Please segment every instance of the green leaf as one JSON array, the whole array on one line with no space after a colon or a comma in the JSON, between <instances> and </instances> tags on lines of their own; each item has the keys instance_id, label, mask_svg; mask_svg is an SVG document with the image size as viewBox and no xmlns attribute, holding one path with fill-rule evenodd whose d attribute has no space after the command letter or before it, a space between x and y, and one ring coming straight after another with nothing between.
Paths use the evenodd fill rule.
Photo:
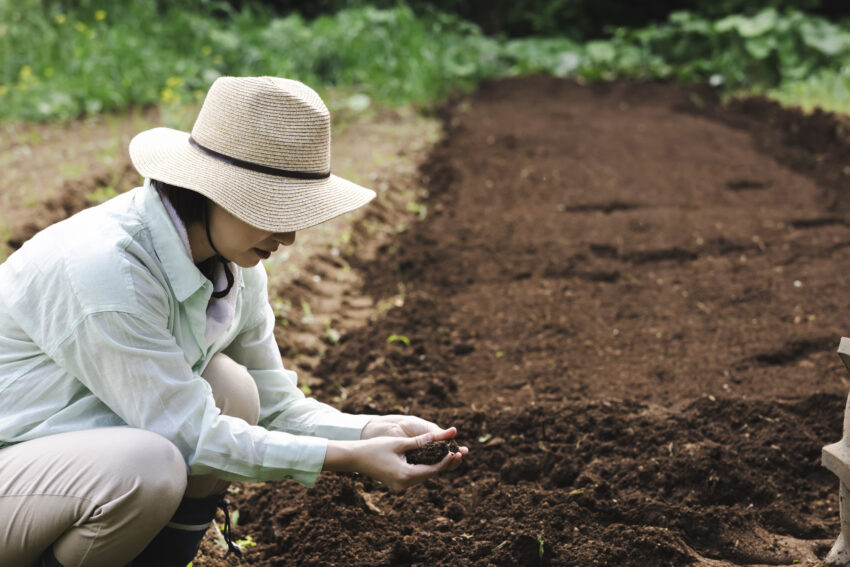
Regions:
<instances>
[{"instance_id":1,"label":"green leaf","mask_svg":"<svg viewBox=\"0 0 850 567\"><path fill-rule=\"evenodd\" d=\"M776 47L777 45L775 37L770 35L765 35L748 38L745 42L745 50L753 57L759 60L767 58Z\"/></svg>"},{"instance_id":2,"label":"green leaf","mask_svg":"<svg viewBox=\"0 0 850 567\"><path fill-rule=\"evenodd\" d=\"M778 15L775 9L769 8L752 17L748 17L737 15L733 15L716 22L715 27L716 31L723 32L733 30L737 31L739 35L745 38L754 37L767 33L776 26Z\"/></svg>"},{"instance_id":3,"label":"green leaf","mask_svg":"<svg viewBox=\"0 0 850 567\"><path fill-rule=\"evenodd\" d=\"M340 336L339 332L327 326L326 331L326 335L329 341L335 346L339 345L340 340Z\"/></svg>"},{"instance_id":4,"label":"green leaf","mask_svg":"<svg viewBox=\"0 0 850 567\"><path fill-rule=\"evenodd\" d=\"M801 37L803 41L806 45L815 49L828 56L836 56L846 49L850 40L850 34L844 32L836 26L824 20L812 20L803 22L800 27Z\"/></svg>"},{"instance_id":5,"label":"green leaf","mask_svg":"<svg viewBox=\"0 0 850 567\"><path fill-rule=\"evenodd\" d=\"M388 343L398 342L402 342L405 346L410 346L410 341L407 336L393 334L388 337L387 342Z\"/></svg>"},{"instance_id":6,"label":"green leaf","mask_svg":"<svg viewBox=\"0 0 850 567\"><path fill-rule=\"evenodd\" d=\"M611 42L601 41L591 41L586 46L587 55L595 62L602 63L612 63L616 59L617 53Z\"/></svg>"},{"instance_id":7,"label":"green leaf","mask_svg":"<svg viewBox=\"0 0 850 567\"><path fill-rule=\"evenodd\" d=\"M714 27L718 33L725 33L731 31L737 31L742 24L742 22L745 18L741 15L733 14L715 22Z\"/></svg>"}]
</instances>

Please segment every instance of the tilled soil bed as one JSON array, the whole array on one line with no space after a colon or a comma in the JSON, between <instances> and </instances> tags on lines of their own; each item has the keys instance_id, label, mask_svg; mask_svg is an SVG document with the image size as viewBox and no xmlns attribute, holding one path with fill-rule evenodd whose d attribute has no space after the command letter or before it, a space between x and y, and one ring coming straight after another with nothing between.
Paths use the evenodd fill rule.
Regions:
<instances>
[{"instance_id":1,"label":"tilled soil bed","mask_svg":"<svg viewBox=\"0 0 850 567\"><path fill-rule=\"evenodd\" d=\"M241 562L254 565L456 566L603 565L615 566L820 564L838 530L838 481L820 465L821 446L840 439L848 376L835 353L841 334L850 334L850 213L842 192L850 177L847 137L841 119L821 113L805 116L760 99L722 105L707 91L655 84L583 86L564 80L531 77L484 84L475 95L445 107L445 135L421 169L430 193L426 216L383 248L372 262L350 261L365 274L367 293L379 299L403 292L403 302L328 351L314 373L323 380L314 395L351 412L415 414L457 427L470 452L460 469L398 495L359 475L325 474L311 491L288 482L248 487L234 498L240 512L238 535L250 534L256 543Z\"/></svg>"}]
</instances>

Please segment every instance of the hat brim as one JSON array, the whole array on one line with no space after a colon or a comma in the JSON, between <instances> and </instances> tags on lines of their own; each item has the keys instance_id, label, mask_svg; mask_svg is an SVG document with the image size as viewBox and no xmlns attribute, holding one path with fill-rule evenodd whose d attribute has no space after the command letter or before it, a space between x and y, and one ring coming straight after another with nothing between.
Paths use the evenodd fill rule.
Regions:
<instances>
[{"instance_id":1,"label":"hat brim","mask_svg":"<svg viewBox=\"0 0 850 567\"><path fill-rule=\"evenodd\" d=\"M190 145L188 133L161 127L141 132L132 139L129 146L130 157L137 171L144 176L203 194L243 221L255 227L272 232L291 232L311 227L363 206L375 197L375 192L334 175L326 179L310 180L290 178L258 172L221 161L205 154Z\"/></svg>"}]
</instances>

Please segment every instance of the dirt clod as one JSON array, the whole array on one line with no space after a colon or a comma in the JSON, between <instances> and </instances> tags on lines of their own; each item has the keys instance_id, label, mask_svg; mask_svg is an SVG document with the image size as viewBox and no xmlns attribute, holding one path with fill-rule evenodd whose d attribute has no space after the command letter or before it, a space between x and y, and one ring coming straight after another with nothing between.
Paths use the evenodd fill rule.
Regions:
<instances>
[{"instance_id":1,"label":"dirt clod","mask_svg":"<svg viewBox=\"0 0 850 567\"><path fill-rule=\"evenodd\" d=\"M404 454L409 464L422 464L429 465L439 463L445 456L448 452L458 452L459 448L457 444L454 440L447 441L434 441L418 449L410 450Z\"/></svg>"}]
</instances>

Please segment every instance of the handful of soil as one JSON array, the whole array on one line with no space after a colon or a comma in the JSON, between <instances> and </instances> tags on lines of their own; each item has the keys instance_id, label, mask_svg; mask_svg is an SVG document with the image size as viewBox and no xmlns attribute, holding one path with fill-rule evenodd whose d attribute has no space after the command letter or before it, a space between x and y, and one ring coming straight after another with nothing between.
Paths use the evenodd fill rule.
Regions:
<instances>
[{"instance_id":1,"label":"handful of soil","mask_svg":"<svg viewBox=\"0 0 850 567\"><path fill-rule=\"evenodd\" d=\"M409 450L404 453L408 463L413 464L421 464L430 465L438 463L450 452L459 452L459 445L452 439L447 441L434 441L420 448Z\"/></svg>"}]
</instances>

